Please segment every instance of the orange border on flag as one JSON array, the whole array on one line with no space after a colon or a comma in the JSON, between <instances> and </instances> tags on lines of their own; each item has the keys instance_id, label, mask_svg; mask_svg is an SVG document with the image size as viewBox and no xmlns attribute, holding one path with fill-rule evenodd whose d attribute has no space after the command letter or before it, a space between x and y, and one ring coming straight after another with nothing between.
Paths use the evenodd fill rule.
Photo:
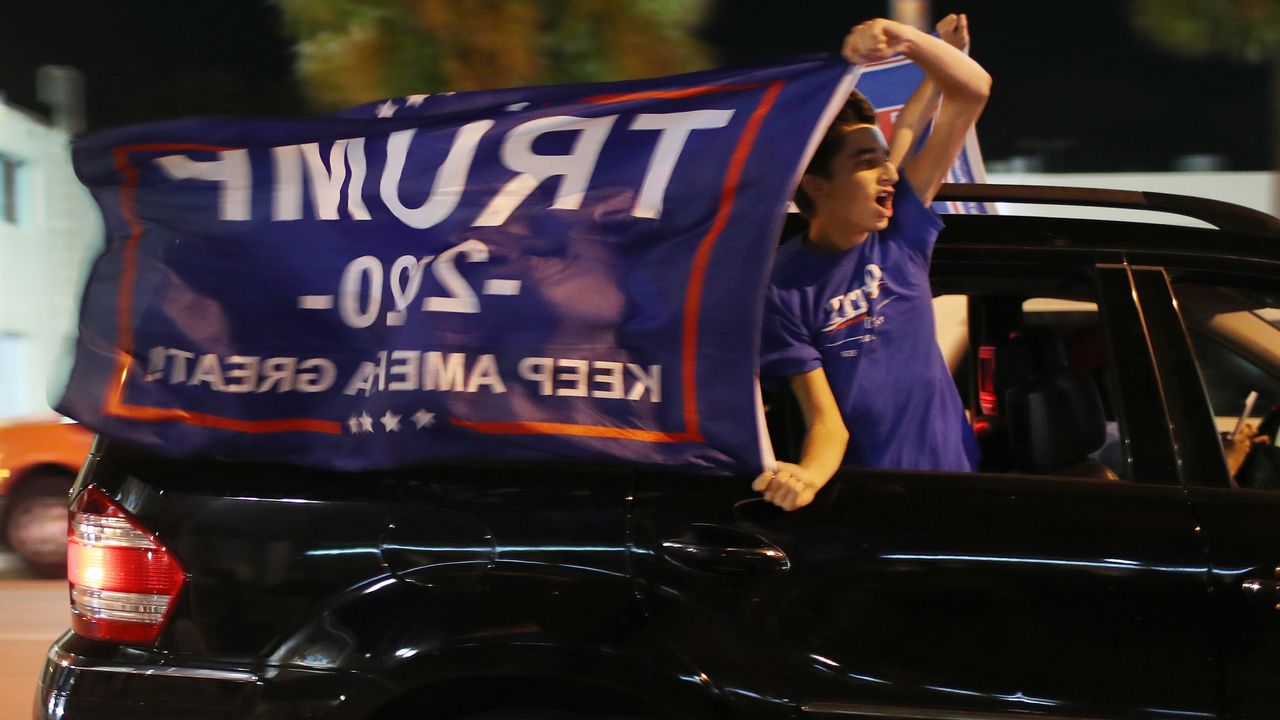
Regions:
<instances>
[{"instance_id":1,"label":"orange border on flag","mask_svg":"<svg viewBox=\"0 0 1280 720\"><path fill-rule=\"evenodd\" d=\"M117 347L116 382L108 387L104 405L104 414L133 420L152 421L176 421L199 426L249 433L312 432L327 434L341 434L341 425L334 421L305 418L289 418L266 420L246 420L169 408L134 405L123 400L125 384L133 365L133 330L131 320L134 288L142 227L134 206L134 195L139 179L138 169L129 162L128 153L142 151L225 151L233 148L195 144L146 144L114 148L115 169L125 177L121 189L121 210L131 230L126 244L116 311Z\"/></svg>"},{"instance_id":2,"label":"orange border on flag","mask_svg":"<svg viewBox=\"0 0 1280 720\"><path fill-rule=\"evenodd\" d=\"M754 109L730 158L712 227L700 241L694 257L684 305L681 339L681 374L685 430L676 432L549 422L485 422L448 418L453 425L486 434L532 434L606 438L655 443L702 442L697 405L697 346L702 294L712 250L729 219L744 168L764 120L772 108L786 81L778 80L769 84L758 106ZM108 388L104 403L105 415L144 421L175 421L192 425L250 433L311 432L335 435L342 434L340 422L309 418L289 418L265 420L245 420L176 409L134 405L124 401L125 383L134 365L133 350L132 303L142 229L134 204L134 197L140 171L128 161L130 153L165 151L227 151L235 148L196 144L142 144L114 148L115 169L125 177L121 188L121 210L131 230L126 244L117 303L117 381ZM585 100L594 104L609 104L647 99L680 98L751 89L762 85L758 84L709 86L672 90L596 96Z\"/></svg>"}]
</instances>

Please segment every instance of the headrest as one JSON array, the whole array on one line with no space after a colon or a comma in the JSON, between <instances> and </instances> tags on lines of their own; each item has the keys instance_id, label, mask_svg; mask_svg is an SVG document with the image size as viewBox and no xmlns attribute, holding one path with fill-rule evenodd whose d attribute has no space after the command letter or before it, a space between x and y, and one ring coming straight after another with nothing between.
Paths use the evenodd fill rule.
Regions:
<instances>
[{"instance_id":1,"label":"headrest","mask_svg":"<svg viewBox=\"0 0 1280 720\"><path fill-rule=\"evenodd\" d=\"M1082 371L1072 370L1060 373L1052 379L1054 390L1061 398L1071 426L1075 430L1077 447L1087 455L1095 452L1106 443L1106 422L1105 413L1099 391L1091 376Z\"/></svg>"},{"instance_id":2,"label":"headrest","mask_svg":"<svg viewBox=\"0 0 1280 720\"><path fill-rule=\"evenodd\" d=\"M1030 380L1011 389L1005 396L1015 466L1026 472L1052 473L1085 459L1104 444L1106 437L1105 417L1098 390L1090 377L1084 372L1065 370L1052 375Z\"/></svg>"}]
</instances>

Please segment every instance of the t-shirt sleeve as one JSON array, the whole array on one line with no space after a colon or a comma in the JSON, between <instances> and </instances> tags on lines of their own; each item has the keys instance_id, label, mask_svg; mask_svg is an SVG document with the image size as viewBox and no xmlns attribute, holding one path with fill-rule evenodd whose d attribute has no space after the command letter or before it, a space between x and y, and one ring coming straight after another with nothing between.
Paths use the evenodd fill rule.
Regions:
<instances>
[{"instance_id":1,"label":"t-shirt sleeve","mask_svg":"<svg viewBox=\"0 0 1280 720\"><path fill-rule=\"evenodd\" d=\"M798 317L798 308L788 301L788 297L774 285L769 285L766 297L762 334L761 374L766 377L777 378L802 374L822 366L821 356L813 344L807 331Z\"/></svg>"},{"instance_id":2,"label":"t-shirt sleeve","mask_svg":"<svg viewBox=\"0 0 1280 720\"><path fill-rule=\"evenodd\" d=\"M904 174L895 186L893 205L894 214L889 227L884 234L890 237L893 242L900 242L909 248L927 264L931 261L932 251L939 233L944 226L942 221L932 209L923 203Z\"/></svg>"}]
</instances>

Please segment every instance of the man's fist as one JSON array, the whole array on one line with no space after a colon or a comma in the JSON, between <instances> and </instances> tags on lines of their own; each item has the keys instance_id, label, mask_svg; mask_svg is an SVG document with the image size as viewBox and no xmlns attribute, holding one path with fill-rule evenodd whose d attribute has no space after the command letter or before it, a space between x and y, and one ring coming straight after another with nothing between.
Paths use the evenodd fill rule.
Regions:
<instances>
[{"instance_id":1,"label":"man's fist","mask_svg":"<svg viewBox=\"0 0 1280 720\"><path fill-rule=\"evenodd\" d=\"M968 52L970 39L968 26L967 15L952 13L941 19L934 27L941 38L952 46L962 51Z\"/></svg>"},{"instance_id":2,"label":"man's fist","mask_svg":"<svg viewBox=\"0 0 1280 720\"><path fill-rule=\"evenodd\" d=\"M914 29L901 23L885 19L874 19L855 26L846 37L842 45L842 56L851 63L862 64L884 60L897 54L910 43L910 36Z\"/></svg>"},{"instance_id":3,"label":"man's fist","mask_svg":"<svg viewBox=\"0 0 1280 720\"><path fill-rule=\"evenodd\" d=\"M801 466L785 462L779 462L776 471L764 471L753 481L752 489L763 494L764 499L787 511L798 509L811 503L818 491L825 483L816 479Z\"/></svg>"}]
</instances>

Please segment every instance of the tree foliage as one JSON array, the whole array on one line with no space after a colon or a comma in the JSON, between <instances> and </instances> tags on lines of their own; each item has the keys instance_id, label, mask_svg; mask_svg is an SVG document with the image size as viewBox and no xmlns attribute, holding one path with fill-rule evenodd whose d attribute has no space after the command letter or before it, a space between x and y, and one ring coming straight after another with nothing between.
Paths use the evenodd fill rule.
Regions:
<instances>
[{"instance_id":1,"label":"tree foliage","mask_svg":"<svg viewBox=\"0 0 1280 720\"><path fill-rule=\"evenodd\" d=\"M705 2L692 0L384 0L277 0L288 32L295 42L295 70L303 89L317 110L331 110L385 97L450 90L465 90L549 83L599 81L676 73L706 67L707 52L693 36L694 27L702 18Z\"/></svg>"},{"instance_id":2,"label":"tree foliage","mask_svg":"<svg viewBox=\"0 0 1280 720\"><path fill-rule=\"evenodd\" d=\"M1159 45L1180 54L1194 56L1217 54L1252 62L1268 62L1280 52L1280 0L1133 0L1131 8L1134 25L1146 36Z\"/></svg>"}]
</instances>

